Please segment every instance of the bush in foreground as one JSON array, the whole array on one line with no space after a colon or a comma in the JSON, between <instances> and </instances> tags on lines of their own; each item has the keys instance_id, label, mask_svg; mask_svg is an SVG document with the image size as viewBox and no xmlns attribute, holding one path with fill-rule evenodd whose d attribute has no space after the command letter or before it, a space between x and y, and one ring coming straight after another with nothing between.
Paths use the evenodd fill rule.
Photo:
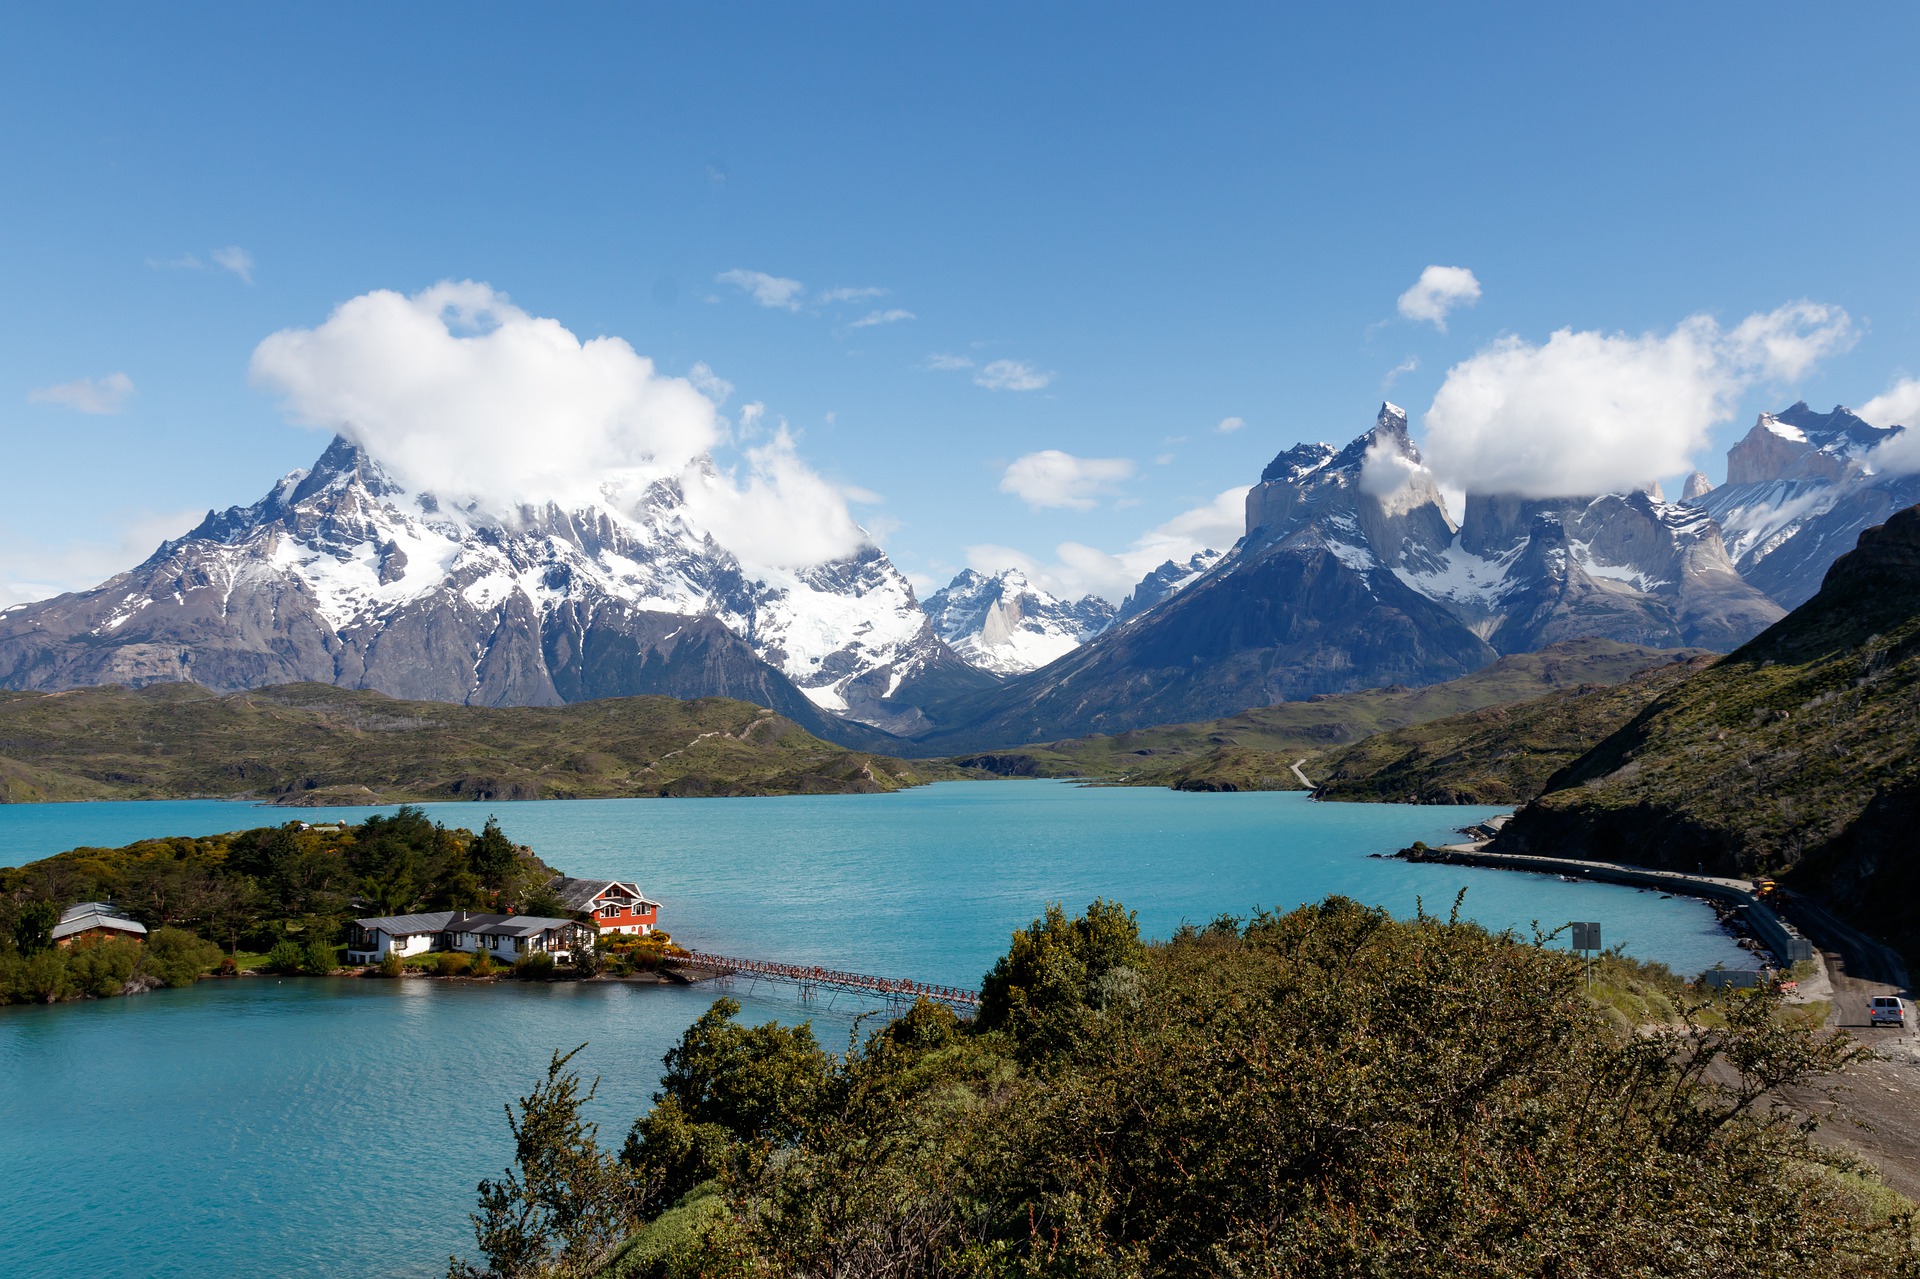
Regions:
<instances>
[{"instance_id":1,"label":"bush in foreground","mask_svg":"<svg viewBox=\"0 0 1920 1279\"><path fill-rule=\"evenodd\" d=\"M1564 953L1428 917L1404 924L1340 898L1284 915L1221 920L1158 945L1141 944L1130 914L1101 902L1077 919L1055 909L1020 933L984 983L981 1015L970 1024L924 1001L843 1058L822 1051L808 1027L740 1027L732 1001L718 1001L668 1056L660 1092L616 1161L578 1119L582 1092L561 1058L521 1108L518 1174L484 1186L477 1231L489 1267L456 1274L1035 1276L1331 1275L1336 1276L1881 1276L1920 1269L1912 1223L1843 1176L1769 1096L1859 1060L1858 1046L1788 1015L1770 993L1727 999L1666 1033L1624 1032L1581 993L1579 969Z\"/></svg>"}]
</instances>

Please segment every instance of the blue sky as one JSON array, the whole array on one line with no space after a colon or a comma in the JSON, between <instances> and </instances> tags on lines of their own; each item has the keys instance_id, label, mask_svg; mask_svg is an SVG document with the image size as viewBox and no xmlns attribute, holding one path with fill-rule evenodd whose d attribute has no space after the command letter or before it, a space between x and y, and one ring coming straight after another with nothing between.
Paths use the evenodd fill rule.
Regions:
<instances>
[{"instance_id":1,"label":"blue sky","mask_svg":"<svg viewBox=\"0 0 1920 1279\"><path fill-rule=\"evenodd\" d=\"M1450 369L1503 341L1537 348L1555 331L1671 335L1689 316L1713 316L1723 332L1802 299L1827 307L1812 357L1728 374L1700 462L1718 479L1724 448L1765 406L1863 404L1920 370L1920 255L1914 248L1917 16L1911 8L1761 6L1346 6L1335 9L974 6L518 7L10 6L0 20L0 440L0 591L76 585L138 560L190 513L252 500L325 444L247 377L254 347L277 330L318 326L338 304L378 288L413 294L442 280L479 280L584 338L616 334L673 376L703 365L735 388L722 412L764 404L763 425L785 420L808 467L855 492L854 511L920 582L1015 550L1071 586L1096 584L1056 547L1123 553L1147 532L1252 480L1272 454L1304 438L1342 442L1366 427L1383 393L1412 410L1416 437ZM1481 295L1435 324L1401 317L1395 303L1431 264L1469 269ZM1045 491L1077 503L1035 507L1006 476L1018 459L1046 451L1117 462ZM756 302L733 271L798 282Z\"/></svg>"}]
</instances>

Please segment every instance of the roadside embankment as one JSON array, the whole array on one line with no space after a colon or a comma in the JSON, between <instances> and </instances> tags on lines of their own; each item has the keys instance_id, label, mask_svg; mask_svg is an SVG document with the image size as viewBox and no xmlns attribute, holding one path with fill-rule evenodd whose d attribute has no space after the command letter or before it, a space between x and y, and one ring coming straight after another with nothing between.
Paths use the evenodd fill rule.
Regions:
<instances>
[{"instance_id":1,"label":"roadside embankment","mask_svg":"<svg viewBox=\"0 0 1920 1279\"><path fill-rule=\"evenodd\" d=\"M1507 869L1610 882L1726 903L1752 932L1774 954L1784 969L1816 957L1812 943L1764 902L1748 880L1658 870L1611 862L1488 852L1484 841L1417 850L1406 850L1400 855L1408 860Z\"/></svg>"}]
</instances>

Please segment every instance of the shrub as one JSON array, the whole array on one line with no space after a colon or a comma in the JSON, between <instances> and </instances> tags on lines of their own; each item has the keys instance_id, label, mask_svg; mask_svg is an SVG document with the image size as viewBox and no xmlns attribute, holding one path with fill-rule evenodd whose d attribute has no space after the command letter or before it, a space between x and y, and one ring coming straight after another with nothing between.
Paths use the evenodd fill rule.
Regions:
<instances>
[{"instance_id":1,"label":"shrub","mask_svg":"<svg viewBox=\"0 0 1920 1279\"><path fill-rule=\"evenodd\" d=\"M66 968L66 952L56 948L49 948L30 954L0 954L0 995L7 1003L49 1002L69 996L73 992Z\"/></svg>"},{"instance_id":2,"label":"shrub","mask_svg":"<svg viewBox=\"0 0 1920 1279\"><path fill-rule=\"evenodd\" d=\"M1081 919L1056 910L1019 933L984 985L982 1014L970 1024L925 1004L840 1057L820 1051L807 1027L737 1025L738 1004L721 999L667 1056L654 1110L636 1125L623 1154L649 1217L713 1182L725 1199L711 1226L737 1231L742 1273L1052 1275L1390 1275L1427 1279L1683 1273L1837 1279L1912 1273L1912 1220L1807 1170L1826 1161L1793 1116L1762 1099L1863 1058L1859 1045L1788 1014L1766 989L1718 1004L1712 1026L1685 1000L1681 1025L1651 1033L1616 1027L1584 997L1583 967L1563 952L1424 916L1405 923L1339 898L1141 945L1126 911L1099 902ZM590 1169L593 1152L575 1139L569 1156ZM1650 967L1632 976L1657 991L1661 975Z\"/></svg>"},{"instance_id":3,"label":"shrub","mask_svg":"<svg viewBox=\"0 0 1920 1279\"><path fill-rule=\"evenodd\" d=\"M338 950L333 944L315 936L302 950L300 968L314 975L329 975L338 965Z\"/></svg>"},{"instance_id":4,"label":"shrub","mask_svg":"<svg viewBox=\"0 0 1920 1279\"><path fill-rule=\"evenodd\" d=\"M584 977L590 977L600 972L605 965L605 956L595 944L576 948L572 955L572 966L577 974Z\"/></svg>"},{"instance_id":5,"label":"shrub","mask_svg":"<svg viewBox=\"0 0 1920 1279\"><path fill-rule=\"evenodd\" d=\"M466 954L454 950L437 954L435 961L435 969L438 975L444 977L460 976L468 973L473 963L472 959Z\"/></svg>"},{"instance_id":6,"label":"shrub","mask_svg":"<svg viewBox=\"0 0 1920 1279\"><path fill-rule=\"evenodd\" d=\"M140 969L170 987L184 987L190 985L203 974L221 963L222 957L217 946L184 929L164 927L155 930L148 939Z\"/></svg>"},{"instance_id":7,"label":"shrub","mask_svg":"<svg viewBox=\"0 0 1920 1279\"><path fill-rule=\"evenodd\" d=\"M264 966L275 972L289 974L297 973L302 967L304 953L299 944L289 939L285 939L276 943L269 952Z\"/></svg>"},{"instance_id":8,"label":"shrub","mask_svg":"<svg viewBox=\"0 0 1920 1279\"><path fill-rule=\"evenodd\" d=\"M498 965L491 953L485 950L480 950L473 955L469 972L471 976L483 978L494 976Z\"/></svg>"},{"instance_id":9,"label":"shrub","mask_svg":"<svg viewBox=\"0 0 1920 1279\"><path fill-rule=\"evenodd\" d=\"M76 994L94 997L102 997L119 994L140 963L140 943L126 938L114 937L84 941L73 946L66 954L66 976Z\"/></svg>"},{"instance_id":10,"label":"shrub","mask_svg":"<svg viewBox=\"0 0 1920 1279\"><path fill-rule=\"evenodd\" d=\"M405 968L404 958L396 951L390 949L381 959L377 967L380 977L392 979L401 977Z\"/></svg>"},{"instance_id":11,"label":"shrub","mask_svg":"<svg viewBox=\"0 0 1920 1279\"><path fill-rule=\"evenodd\" d=\"M555 965L552 955L543 951L535 951L521 957L513 966L515 976L523 980L548 980L553 977Z\"/></svg>"}]
</instances>

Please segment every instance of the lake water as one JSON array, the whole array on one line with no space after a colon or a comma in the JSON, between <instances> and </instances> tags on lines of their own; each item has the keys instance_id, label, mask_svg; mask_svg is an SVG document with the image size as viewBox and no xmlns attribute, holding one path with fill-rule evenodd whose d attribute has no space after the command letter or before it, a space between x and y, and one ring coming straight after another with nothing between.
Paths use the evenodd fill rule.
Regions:
<instances>
[{"instance_id":1,"label":"lake water","mask_svg":"<svg viewBox=\"0 0 1920 1279\"><path fill-rule=\"evenodd\" d=\"M12 1170L0 1240L0 1275L427 1275L442 1272L449 1251L469 1251L474 1184L510 1157L502 1105L523 1093L552 1050L590 1044L575 1062L604 1078L595 1111L612 1146L648 1102L662 1055L717 991L609 984L539 986L258 978L136 998L0 1011L0 1156ZM1703 904L1613 886L1368 858L1421 839L1434 843L1497 809L1314 804L1298 793L1204 795L1043 782L949 783L892 795L723 800L627 800L425 805L437 821L476 828L496 813L507 833L571 875L639 880L677 941L701 948L974 987L1009 936L1053 900L1076 910L1098 895L1125 901L1150 936L1258 906L1283 909L1337 892L1410 916L1417 903L1444 914L1465 887L1464 914L1495 928L1599 919L1609 942L1687 973L1743 959ZM0 806L0 863L17 863L71 846L245 828L287 819L287 811L213 802ZM846 997L804 1006L791 994L739 986L749 1019L812 1020L824 1043L841 1048L863 1003ZM354 819L373 808L324 811Z\"/></svg>"}]
</instances>

